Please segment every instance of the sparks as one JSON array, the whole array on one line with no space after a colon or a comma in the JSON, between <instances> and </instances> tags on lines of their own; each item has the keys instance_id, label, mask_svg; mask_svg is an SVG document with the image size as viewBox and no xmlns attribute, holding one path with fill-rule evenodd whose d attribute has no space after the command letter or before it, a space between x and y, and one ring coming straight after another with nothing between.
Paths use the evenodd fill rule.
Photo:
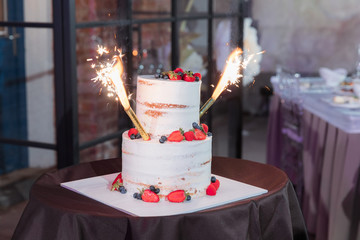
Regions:
<instances>
[{"instance_id":1,"label":"sparks","mask_svg":"<svg viewBox=\"0 0 360 240\"><path fill-rule=\"evenodd\" d=\"M99 46L98 44L98 50L97 51L100 56L101 56L105 53L108 54L109 52L106 48L105 46Z\"/></svg>"}]
</instances>

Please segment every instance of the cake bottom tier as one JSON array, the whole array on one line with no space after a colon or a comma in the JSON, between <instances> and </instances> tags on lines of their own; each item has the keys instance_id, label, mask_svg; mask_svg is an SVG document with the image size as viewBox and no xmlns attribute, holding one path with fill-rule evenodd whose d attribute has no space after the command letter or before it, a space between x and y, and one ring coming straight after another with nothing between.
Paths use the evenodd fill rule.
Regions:
<instances>
[{"instance_id":1,"label":"cake bottom tier","mask_svg":"<svg viewBox=\"0 0 360 240\"><path fill-rule=\"evenodd\" d=\"M211 173L211 158L212 160L211 148L212 138L208 136L205 140L197 141L167 142L160 144L157 138L149 141L144 141L141 139L130 140L126 131L123 135L122 150L122 176L125 187L130 194L149 188L152 185L160 189L159 198L163 199L171 192L177 190L184 190L193 197L198 197L206 194L206 189L210 183Z\"/></svg>"}]
</instances>

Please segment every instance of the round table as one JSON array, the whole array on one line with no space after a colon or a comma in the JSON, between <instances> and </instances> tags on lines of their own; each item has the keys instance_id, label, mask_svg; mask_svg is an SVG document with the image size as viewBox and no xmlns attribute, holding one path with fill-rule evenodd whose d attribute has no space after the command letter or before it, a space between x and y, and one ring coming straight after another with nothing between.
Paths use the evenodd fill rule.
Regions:
<instances>
[{"instance_id":1,"label":"round table","mask_svg":"<svg viewBox=\"0 0 360 240\"><path fill-rule=\"evenodd\" d=\"M235 158L213 157L212 166L212 173L259 187L267 189L268 193L252 198L193 213L161 217L140 217L132 216L69 190L61 187L59 183L113 173L121 171L121 159L111 159L79 164L74 166L46 173L37 180L32 187L29 201L18 224L14 234L13 239L115 239L221 239L308 239L303 217L292 185L284 172L272 166Z\"/></svg>"}]
</instances>

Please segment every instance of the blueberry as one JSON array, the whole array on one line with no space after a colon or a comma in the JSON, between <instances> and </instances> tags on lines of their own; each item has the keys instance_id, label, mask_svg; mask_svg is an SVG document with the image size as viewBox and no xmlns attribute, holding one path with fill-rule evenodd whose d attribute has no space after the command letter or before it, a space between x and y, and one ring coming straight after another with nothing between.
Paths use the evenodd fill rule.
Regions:
<instances>
[{"instance_id":1,"label":"blueberry","mask_svg":"<svg viewBox=\"0 0 360 240\"><path fill-rule=\"evenodd\" d=\"M195 78L195 81L199 81L200 79L197 75Z\"/></svg>"},{"instance_id":2,"label":"blueberry","mask_svg":"<svg viewBox=\"0 0 360 240\"><path fill-rule=\"evenodd\" d=\"M213 133L209 132L208 131L207 136L211 137L213 135L211 134Z\"/></svg>"},{"instance_id":3,"label":"blueberry","mask_svg":"<svg viewBox=\"0 0 360 240\"><path fill-rule=\"evenodd\" d=\"M184 73L182 72L180 72L176 73L182 77Z\"/></svg>"},{"instance_id":4,"label":"blueberry","mask_svg":"<svg viewBox=\"0 0 360 240\"><path fill-rule=\"evenodd\" d=\"M166 75L165 74L164 79L169 79L169 77L170 76Z\"/></svg>"},{"instance_id":5,"label":"blueberry","mask_svg":"<svg viewBox=\"0 0 360 240\"><path fill-rule=\"evenodd\" d=\"M161 78L161 74L155 74L154 77L158 79L159 78Z\"/></svg>"},{"instance_id":6,"label":"blueberry","mask_svg":"<svg viewBox=\"0 0 360 240\"><path fill-rule=\"evenodd\" d=\"M199 124L195 122L194 121L192 125L194 129L201 129L199 125L197 125Z\"/></svg>"},{"instance_id":7,"label":"blueberry","mask_svg":"<svg viewBox=\"0 0 360 240\"><path fill-rule=\"evenodd\" d=\"M131 134L130 138L132 139L132 140L136 138L135 134Z\"/></svg>"},{"instance_id":8,"label":"blueberry","mask_svg":"<svg viewBox=\"0 0 360 240\"><path fill-rule=\"evenodd\" d=\"M139 193L137 196L138 201L139 200L142 200L142 195Z\"/></svg>"},{"instance_id":9,"label":"blueberry","mask_svg":"<svg viewBox=\"0 0 360 240\"><path fill-rule=\"evenodd\" d=\"M155 186L151 185L149 189L150 189L150 191L154 192L155 190Z\"/></svg>"},{"instance_id":10,"label":"blueberry","mask_svg":"<svg viewBox=\"0 0 360 240\"><path fill-rule=\"evenodd\" d=\"M125 194L127 191L125 187L124 186L120 186L119 191L121 192L119 193Z\"/></svg>"},{"instance_id":11,"label":"blueberry","mask_svg":"<svg viewBox=\"0 0 360 240\"><path fill-rule=\"evenodd\" d=\"M133 195L133 196L136 200L138 198L138 194L140 193L135 192Z\"/></svg>"},{"instance_id":12,"label":"blueberry","mask_svg":"<svg viewBox=\"0 0 360 240\"><path fill-rule=\"evenodd\" d=\"M160 190L159 188L156 188L153 192L157 194L161 191Z\"/></svg>"},{"instance_id":13,"label":"blueberry","mask_svg":"<svg viewBox=\"0 0 360 240\"><path fill-rule=\"evenodd\" d=\"M216 182L216 177L212 176L211 178L211 182L214 183Z\"/></svg>"},{"instance_id":14,"label":"blueberry","mask_svg":"<svg viewBox=\"0 0 360 240\"><path fill-rule=\"evenodd\" d=\"M165 141L167 141L167 137L165 136L161 136L161 140L162 139Z\"/></svg>"},{"instance_id":15,"label":"blueberry","mask_svg":"<svg viewBox=\"0 0 360 240\"><path fill-rule=\"evenodd\" d=\"M160 143L164 143L165 142L161 137L159 140Z\"/></svg>"},{"instance_id":16,"label":"blueberry","mask_svg":"<svg viewBox=\"0 0 360 240\"><path fill-rule=\"evenodd\" d=\"M191 200L191 196L189 195L187 195L186 200L186 201L190 201Z\"/></svg>"},{"instance_id":17,"label":"blueberry","mask_svg":"<svg viewBox=\"0 0 360 240\"><path fill-rule=\"evenodd\" d=\"M138 133L135 137L136 139L140 139L141 137L140 133Z\"/></svg>"}]
</instances>

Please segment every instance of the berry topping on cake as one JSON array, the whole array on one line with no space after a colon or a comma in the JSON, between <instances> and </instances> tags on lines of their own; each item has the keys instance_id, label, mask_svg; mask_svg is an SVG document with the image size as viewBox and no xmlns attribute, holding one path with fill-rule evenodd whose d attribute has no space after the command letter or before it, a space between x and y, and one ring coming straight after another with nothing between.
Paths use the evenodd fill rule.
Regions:
<instances>
[{"instance_id":1,"label":"berry topping on cake","mask_svg":"<svg viewBox=\"0 0 360 240\"><path fill-rule=\"evenodd\" d=\"M136 128L132 128L128 131L128 135L131 139L131 135L137 136L136 135L138 134L138 130Z\"/></svg>"},{"instance_id":2,"label":"berry topping on cake","mask_svg":"<svg viewBox=\"0 0 360 240\"><path fill-rule=\"evenodd\" d=\"M211 184L207 187L206 192L206 194L212 196L216 195L216 190L217 192L216 187L212 184Z\"/></svg>"},{"instance_id":3,"label":"berry topping on cake","mask_svg":"<svg viewBox=\"0 0 360 240\"><path fill-rule=\"evenodd\" d=\"M206 139L206 134L202 131L198 129L195 129L195 140L202 140Z\"/></svg>"},{"instance_id":4,"label":"berry topping on cake","mask_svg":"<svg viewBox=\"0 0 360 240\"><path fill-rule=\"evenodd\" d=\"M124 186L120 186L119 189L120 193L125 194L127 191L125 187Z\"/></svg>"},{"instance_id":5,"label":"berry topping on cake","mask_svg":"<svg viewBox=\"0 0 360 240\"><path fill-rule=\"evenodd\" d=\"M182 76L181 78L180 74L175 73L177 72L172 71L168 71L167 74L170 80L181 80Z\"/></svg>"},{"instance_id":6,"label":"berry topping on cake","mask_svg":"<svg viewBox=\"0 0 360 240\"><path fill-rule=\"evenodd\" d=\"M141 197L143 201L148 202L159 202L159 196L155 193L148 189L145 189Z\"/></svg>"},{"instance_id":7,"label":"berry topping on cake","mask_svg":"<svg viewBox=\"0 0 360 240\"><path fill-rule=\"evenodd\" d=\"M207 136L211 137L213 135L211 134L213 133L209 132L208 131Z\"/></svg>"},{"instance_id":8,"label":"berry topping on cake","mask_svg":"<svg viewBox=\"0 0 360 240\"><path fill-rule=\"evenodd\" d=\"M184 190L177 190L172 192L167 195L167 199L171 202L179 203L184 201L186 198L187 197Z\"/></svg>"},{"instance_id":9,"label":"berry topping on cake","mask_svg":"<svg viewBox=\"0 0 360 240\"><path fill-rule=\"evenodd\" d=\"M210 180L211 180L211 183L215 183L217 179L216 178L215 176L212 176Z\"/></svg>"},{"instance_id":10,"label":"berry topping on cake","mask_svg":"<svg viewBox=\"0 0 360 240\"><path fill-rule=\"evenodd\" d=\"M140 133L137 133L135 137L136 139L140 139L141 137Z\"/></svg>"},{"instance_id":11,"label":"berry topping on cake","mask_svg":"<svg viewBox=\"0 0 360 240\"><path fill-rule=\"evenodd\" d=\"M197 124L199 123L194 122L193 121L192 126L194 129L198 129L201 130L201 127Z\"/></svg>"},{"instance_id":12,"label":"berry topping on cake","mask_svg":"<svg viewBox=\"0 0 360 240\"><path fill-rule=\"evenodd\" d=\"M195 139L195 135L193 131L187 131L189 132L185 132L184 135L185 139L188 141L193 141Z\"/></svg>"},{"instance_id":13,"label":"berry topping on cake","mask_svg":"<svg viewBox=\"0 0 360 240\"><path fill-rule=\"evenodd\" d=\"M111 191L118 190L120 186L123 186L122 174L120 173L119 173L113 182L112 185Z\"/></svg>"},{"instance_id":14,"label":"berry topping on cake","mask_svg":"<svg viewBox=\"0 0 360 240\"><path fill-rule=\"evenodd\" d=\"M134 198L140 200L142 200L142 194L140 193L135 192L133 195Z\"/></svg>"},{"instance_id":15,"label":"berry topping on cake","mask_svg":"<svg viewBox=\"0 0 360 240\"><path fill-rule=\"evenodd\" d=\"M184 74L182 78L183 78L184 81L189 82L194 82L195 81L195 77L189 76L186 74Z\"/></svg>"},{"instance_id":16,"label":"berry topping on cake","mask_svg":"<svg viewBox=\"0 0 360 240\"><path fill-rule=\"evenodd\" d=\"M163 143L167 141L167 137L165 136L161 136L159 140L160 143Z\"/></svg>"},{"instance_id":17,"label":"berry topping on cake","mask_svg":"<svg viewBox=\"0 0 360 240\"><path fill-rule=\"evenodd\" d=\"M168 138L168 141L173 142L182 142L180 141L184 140L184 136L182 134L180 130L176 130L178 131L173 131Z\"/></svg>"},{"instance_id":18,"label":"berry topping on cake","mask_svg":"<svg viewBox=\"0 0 360 240\"><path fill-rule=\"evenodd\" d=\"M160 189L158 188L156 188L153 192L157 194L161 193L160 192Z\"/></svg>"},{"instance_id":19,"label":"berry topping on cake","mask_svg":"<svg viewBox=\"0 0 360 240\"><path fill-rule=\"evenodd\" d=\"M207 134L208 132L208 126L206 124L202 123L201 126L204 133Z\"/></svg>"},{"instance_id":20,"label":"berry topping on cake","mask_svg":"<svg viewBox=\"0 0 360 240\"><path fill-rule=\"evenodd\" d=\"M191 196L189 195L187 195L186 200L186 201L190 201L191 200Z\"/></svg>"},{"instance_id":21,"label":"berry topping on cake","mask_svg":"<svg viewBox=\"0 0 360 240\"><path fill-rule=\"evenodd\" d=\"M179 72L183 73L184 72L183 69L179 68L177 68L173 71L176 73L180 73Z\"/></svg>"},{"instance_id":22,"label":"berry topping on cake","mask_svg":"<svg viewBox=\"0 0 360 240\"><path fill-rule=\"evenodd\" d=\"M149 187L150 191L154 192L155 190L155 186L152 185Z\"/></svg>"},{"instance_id":23,"label":"berry topping on cake","mask_svg":"<svg viewBox=\"0 0 360 240\"><path fill-rule=\"evenodd\" d=\"M199 79L200 81L202 78L202 77L200 73L194 73L193 76L194 77Z\"/></svg>"}]
</instances>

